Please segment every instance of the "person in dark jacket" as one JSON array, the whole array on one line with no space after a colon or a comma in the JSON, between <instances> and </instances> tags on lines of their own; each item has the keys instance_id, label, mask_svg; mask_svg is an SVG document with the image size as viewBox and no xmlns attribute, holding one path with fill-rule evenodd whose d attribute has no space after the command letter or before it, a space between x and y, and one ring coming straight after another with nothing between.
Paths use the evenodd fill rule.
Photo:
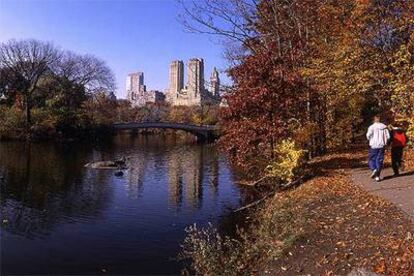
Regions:
<instances>
[{"instance_id":1,"label":"person in dark jacket","mask_svg":"<svg viewBox=\"0 0 414 276\"><path fill-rule=\"evenodd\" d=\"M398 176L400 172L400 169L403 165L403 152L408 140L406 135L402 128L398 127L392 127L391 125L391 149L392 167L394 172L394 176Z\"/></svg>"}]
</instances>

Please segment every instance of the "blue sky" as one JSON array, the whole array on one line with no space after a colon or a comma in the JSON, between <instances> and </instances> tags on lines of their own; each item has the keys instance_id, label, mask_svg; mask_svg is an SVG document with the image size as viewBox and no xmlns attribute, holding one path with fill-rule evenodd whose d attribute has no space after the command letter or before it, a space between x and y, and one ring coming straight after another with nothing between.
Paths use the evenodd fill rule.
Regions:
<instances>
[{"instance_id":1,"label":"blue sky","mask_svg":"<svg viewBox=\"0 0 414 276\"><path fill-rule=\"evenodd\" d=\"M213 66L218 67L220 71L226 69L227 63L223 57L223 47L213 37L185 32L183 27L178 21L178 15L181 11L179 4L174 0L24 0L0 0L0 41L6 41L10 39L24 39L31 38L53 42L57 46L80 53L91 53L106 61L114 72L117 80L117 97L125 97L125 79L128 72L143 71L147 88L152 89L164 90L168 85L168 67L171 60L180 59L186 61L192 57L202 57L205 61L205 74L208 79ZM221 77L227 81L222 72Z\"/></svg>"}]
</instances>

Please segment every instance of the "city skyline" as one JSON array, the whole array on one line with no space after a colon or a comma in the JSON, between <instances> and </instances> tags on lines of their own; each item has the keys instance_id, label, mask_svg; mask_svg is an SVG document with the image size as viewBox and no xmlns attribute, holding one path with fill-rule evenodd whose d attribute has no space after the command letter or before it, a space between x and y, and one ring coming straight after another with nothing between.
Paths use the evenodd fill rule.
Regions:
<instances>
[{"instance_id":1,"label":"city skyline","mask_svg":"<svg viewBox=\"0 0 414 276\"><path fill-rule=\"evenodd\" d=\"M199 106L205 104L221 104L220 87L220 76L215 66L212 71L208 82L205 77L204 58L192 58L188 60L186 71L184 68L184 62L181 60L172 60L169 66L169 82L167 87L161 91L147 88L144 81L144 72L130 72L126 77L126 83L125 87L127 96L126 98L133 106L138 107L144 106L148 103L153 103L168 102L172 105Z\"/></svg>"},{"instance_id":2,"label":"city skyline","mask_svg":"<svg viewBox=\"0 0 414 276\"><path fill-rule=\"evenodd\" d=\"M220 93L220 81L219 74L216 69L216 67L214 67L211 73L210 82L206 81L205 75L204 58L190 58L187 63L187 70L184 69L184 62L181 60L175 60L170 63L169 72L169 86L166 95L166 100L173 105L198 106L205 104L220 104L221 100ZM184 75L188 75L185 79Z\"/></svg>"},{"instance_id":3,"label":"city skyline","mask_svg":"<svg viewBox=\"0 0 414 276\"><path fill-rule=\"evenodd\" d=\"M205 76L209 76L214 65L221 71L226 68L227 63L223 56L223 47L216 41L212 41L211 37L188 33L183 30L183 26L178 22L177 18L181 10L175 1L56 1L48 0L30 1L22 0L18 1L2 0L0 4L0 43L13 39L35 39L53 42L56 46L84 54L92 54L105 61L113 71L116 78L117 89L115 94L119 98L126 98L126 90L125 77L130 72L145 72L147 87L164 92L168 85L168 77L169 63L177 57L187 60L195 56L202 56L207 60ZM224 84L229 82L225 75L221 73Z\"/></svg>"}]
</instances>

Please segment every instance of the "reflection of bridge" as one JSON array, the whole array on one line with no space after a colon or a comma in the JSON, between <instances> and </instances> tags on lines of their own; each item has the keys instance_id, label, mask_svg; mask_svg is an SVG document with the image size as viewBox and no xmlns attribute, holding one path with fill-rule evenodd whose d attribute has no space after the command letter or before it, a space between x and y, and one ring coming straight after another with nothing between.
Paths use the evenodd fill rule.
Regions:
<instances>
[{"instance_id":1,"label":"reflection of bridge","mask_svg":"<svg viewBox=\"0 0 414 276\"><path fill-rule=\"evenodd\" d=\"M181 130L192 134L196 136L198 141L212 141L217 137L218 133L218 127L214 125L195 125L182 123L164 122L130 122L126 123L116 123L113 125L114 129L119 130L123 130L146 129L166 129Z\"/></svg>"}]
</instances>

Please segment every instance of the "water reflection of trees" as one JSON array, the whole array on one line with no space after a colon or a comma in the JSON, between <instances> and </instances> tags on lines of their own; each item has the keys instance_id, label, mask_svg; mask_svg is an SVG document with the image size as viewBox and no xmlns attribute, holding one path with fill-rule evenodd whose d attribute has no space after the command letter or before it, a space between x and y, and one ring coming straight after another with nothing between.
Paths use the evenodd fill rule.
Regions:
<instances>
[{"instance_id":1,"label":"water reflection of trees","mask_svg":"<svg viewBox=\"0 0 414 276\"><path fill-rule=\"evenodd\" d=\"M1 199L0 204L2 220L8 220L3 226L4 230L29 237L46 234L61 221L70 222L98 217L111 200L112 192L110 186L102 183L107 183L110 175L86 170L82 167L92 151L64 149L44 144L23 145L22 143L1 143L0 151L3 180L1 182Z\"/></svg>"},{"instance_id":2,"label":"water reflection of trees","mask_svg":"<svg viewBox=\"0 0 414 276\"><path fill-rule=\"evenodd\" d=\"M186 204L187 205L194 208L201 208L203 200L203 190L204 186L208 186L210 193L213 197L216 197L218 193L218 178L219 174L218 155L216 151L210 146L206 145L207 146L192 146L180 148L167 153L168 179L169 203L177 208L181 208L184 199Z\"/></svg>"},{"instance_id":3,"label":"water reflection of trees","mask_svg":"<svg viewBox=\"0 0 414 276\"><path fill-rule=\"evenodd\" d=\"M118 158L124 155L130 157L131 168L125 176L125 190L128 197L134 199L139 198L143 194L144 186L153 181L162 186L167 184L168 198L169 205L179 211L181 206L190 209L198 209L202 207L203 199L215 200L219 192L219 155L213 146L207 145L175 145L162 139L132 138L127 136L123 138L116 138L113 143L107 144L98 151L87 148L80 149L76 148L63 149L49 144L45 145L37 144L27 147L20 143L0 143L0 182L1 186L0 207L2 219L7 219L8 223L2 227L7 231L27 236L33 236L45 234L62 221L67 222L86 221L100 217L102 213L110 204L113 196L112 173L106 171L86 170L82 165L93 160L105 160Z\"/></svg>"},{"instance_id":4,"label":"water reflection of trees","mask_svg":"<svg viewBox=\"0 0 414 276\"><path fill-rule=\"evenodd\" d=\"M168 185L168 201L170 205L179 208L184 204L192 208L201 208L203 199L203 187L208 187L210 197L215 198L218 194L219 170L219 155L214 146L210 145L181 144L176 144L174 140L167 136L165 137L128 134L126 135L119 135L115 138L116 152L122 152L126 154L129 159L130 169L127 174L127 180L125 188L127 196L132 199L138 198L142 195L145 185L153 181L160 182L166 177Z\"/></svg>"}]
</instances>

